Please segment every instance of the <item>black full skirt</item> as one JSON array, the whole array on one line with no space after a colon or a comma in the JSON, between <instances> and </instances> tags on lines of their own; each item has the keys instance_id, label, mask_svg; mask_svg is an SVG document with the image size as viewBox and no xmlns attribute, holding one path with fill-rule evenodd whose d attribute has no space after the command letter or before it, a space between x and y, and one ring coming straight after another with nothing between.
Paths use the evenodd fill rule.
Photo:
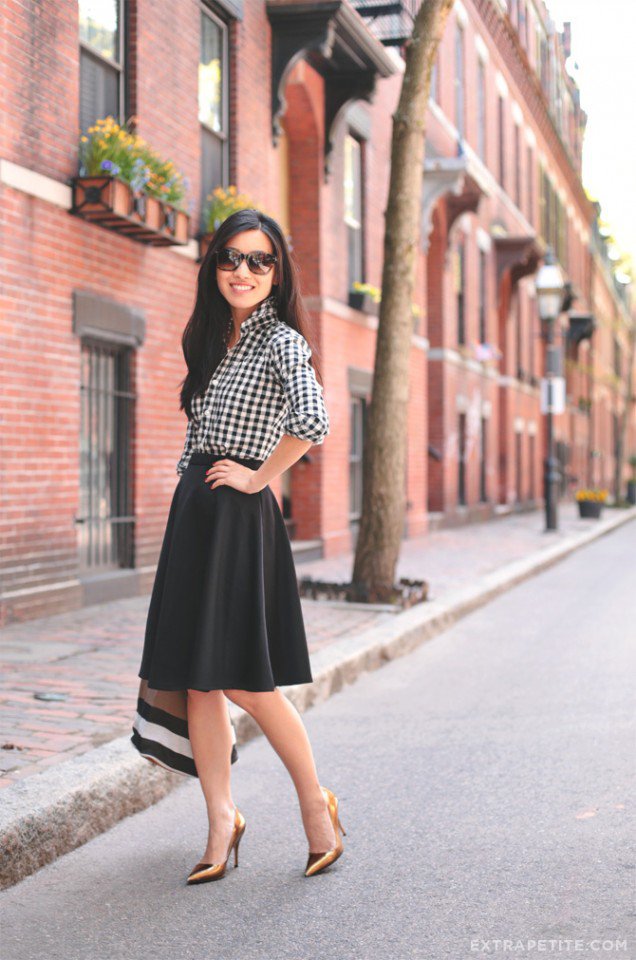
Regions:
<instances>
[{"instance_id":1,"label":"black full skirt","mask_svg":"<svg viewBox=\"0 0 636 960\"><path fill-rule=\"evenodd\" d=\"M187 732L186 690L240 689L250 691L267 691L279 686L313 681L292 549L278 501L269 487L250 495L223 484L212 489L205 477L208 467L223 456L194 452L178 482L171 503L149 606L139 676L141 680L137 715L133 729L133 744L143 755L173 769L195 775ZM238 462L255 469L262 462L231 457ZM236 747L233 743L232 761L236 759Z\"/></svg>"}]
</instances>

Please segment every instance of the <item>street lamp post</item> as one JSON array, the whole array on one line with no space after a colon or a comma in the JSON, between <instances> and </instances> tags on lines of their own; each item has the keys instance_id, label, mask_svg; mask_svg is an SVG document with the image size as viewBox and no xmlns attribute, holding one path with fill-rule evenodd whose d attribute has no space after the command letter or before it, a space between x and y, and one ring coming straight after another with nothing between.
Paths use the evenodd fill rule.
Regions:
<instances>
[{"instance_id":1,"label":"street lamp post","mask_svg":"<svg viewBox=\"0 0 636 960\"><path fill-rule=\"evenodd\" d=\"M539 316L541 320L542 334L546 342L546 455L544 461L544 491L546 530L558 530L558 518L557 514L558 496L557 486L560 479L559 465L554 452L553 417L556 380L559 370L559 360L558 349L555 345L554 327L562 309L565 285L562 273L558 265L552 249L548 247L544 256L544 262L537 272L535 284Z\"/></svg>"}]
</instances>

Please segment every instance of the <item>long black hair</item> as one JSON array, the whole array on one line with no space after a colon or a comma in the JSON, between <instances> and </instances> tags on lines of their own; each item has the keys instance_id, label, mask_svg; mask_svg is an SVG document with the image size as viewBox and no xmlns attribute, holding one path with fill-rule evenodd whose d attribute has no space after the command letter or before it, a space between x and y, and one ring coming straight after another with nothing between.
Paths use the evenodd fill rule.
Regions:
<instances>
[{"instance_id":1,"label":"long black hair","mask_svg":"<svg viewBox=\"0 0 636 960\"><path fill-rule=\"evenodd\" d=\"M180 406L191 419L191 401L196 394L203 394L216 368L227 352L227 345L233 326L230 305L218 288L216 277L216 252L229 244L229 240L238 233L249 230L261 230L271 239L277 259L276 269L278 282L271 287L279 318L304 336L312 350L312 363L317 350L307 333L308 314L301 297L297 266L293 259L283 230L273 218L253 208L247 208L233 213L223 221L214 233L198 272L196 301L191 315L182 335L182 347L188 371L180 387ZM313 363L318 379L322 383L318 365Z\"/></svg>"}]
</instances>

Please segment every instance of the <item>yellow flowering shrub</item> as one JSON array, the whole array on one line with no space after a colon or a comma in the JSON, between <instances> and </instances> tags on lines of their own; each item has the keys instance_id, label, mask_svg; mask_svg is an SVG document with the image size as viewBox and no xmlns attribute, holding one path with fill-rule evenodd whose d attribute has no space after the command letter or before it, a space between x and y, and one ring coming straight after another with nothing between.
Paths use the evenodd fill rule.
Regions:
<instances>
[{"instance_id":1,"label":"yellow flowering shrub","mask_svg":"<svg viewBox=\"0 0 636 960\"><path fill-rule=\"evenodd\" d=\"M257 205L247 193L239 193L236 185L231 185L226 188L218 186L206 197L207 204L204 216L205 230L212 234L226 218L239 210L253 208L269 215L268 211Z\"/></svg>"},{"instance_id":2,"label":"yellow flowering shrub","mask_svg":"<svg viewBox=\"0 0 636 960\"><path fill-rule=\"evenodd\" d=\"M575 495L576 501L588 501L604 503L607 499L609 492L606 488L584 488L576 491Z\"/></svg>"},{"instance_id":3,"label":"yellow flowering shrub","mask_svg":"<svg viewBox=\"0 0 636 960\"><path fill-rule=\"evenodd\" d=\"M80 176L114 175L129 184L136 193L145 193L179 207L183 205L188 183L171 161L162 159L143 138L130 131L127 127L137 119L132 116L125 126L120 126L111 115L97 121L80 139Z\"/></svg>"}]
</instances>

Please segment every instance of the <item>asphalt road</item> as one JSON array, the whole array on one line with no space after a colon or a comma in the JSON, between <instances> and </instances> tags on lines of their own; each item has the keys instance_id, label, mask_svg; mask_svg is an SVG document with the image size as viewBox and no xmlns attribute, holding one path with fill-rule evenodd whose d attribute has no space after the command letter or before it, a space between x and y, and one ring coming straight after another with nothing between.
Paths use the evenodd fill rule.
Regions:
<instances>
[{"instance_id":1,"label":"asphalt road","mask_svg":"<svg viewBox=\"0 0 636 960\"><path fill-rule=\"evenodd\" d=\"M346 834L344 855L324 874L305 879L306 844L293 789L281 762L263 737L243 747L233 771L234 799L248 820L239 865L218 882L187 888L184 879L202 851L206 835L204 806L197 782L187 781L156 806L133 816L0 895L2 960L181 960L211 958L227 960L433 960L501 956L636 957L634 813L634 669L636 638L636 524L631 522L500 597L414 652L364 677L305 715L322 781L339 795Z\"/></svg>"}]
</instances>

